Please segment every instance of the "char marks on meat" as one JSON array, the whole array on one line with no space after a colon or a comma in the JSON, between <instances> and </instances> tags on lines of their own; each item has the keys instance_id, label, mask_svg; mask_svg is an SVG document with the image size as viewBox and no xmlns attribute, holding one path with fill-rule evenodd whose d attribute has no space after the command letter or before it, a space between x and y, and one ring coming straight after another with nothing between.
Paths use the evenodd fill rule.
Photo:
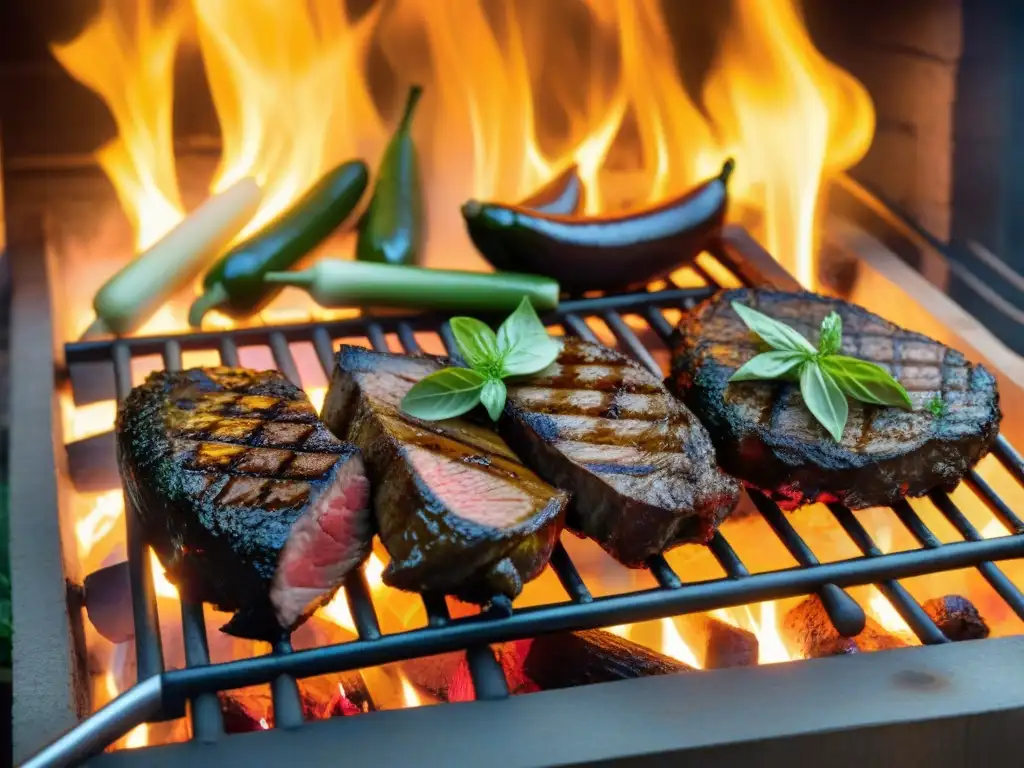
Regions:
<instances>
[{"instance_id":1,"label":"char marks on meat","mask_svg":"<svg viewBox=\"0 0 1024 768\"><path fill-rule=\"evenodd\" d=\"M807 293L786 293L758 290L733 290L708 300L682 319L674 341L670 385L705 423L714 439L720 464L729 473L771 495L782 507L791 508L816 501L839 502L854 508L893 504L906 496L920 496L938 488L949 490L987 453L997 437L1000 415L996 380L980 365L971 364L960 353L922 335L907 331L855 305ZM902 383L914 404L913 412L849 401L849 418L840 444L809 414L795 382L758 381L727 384L734 370L760 351L759 342L730 306L735 300L790 325L816 345L821 320L835 310L843 320L842 354L878 363Z\"/></svg>"},{"instance_id":2,"label":"char marks on meat","mask_svg":"<svg viewBox=\"0 0 1024 768\"><path fill-rule=\"evenodd\" d=\"M711 440L703 426L684 405L669 394L662 381L633 360L603 346L567 338L555 364L523 383L509 384L507 402L500 429L515 451L545 480L572 493L568 525L587 534L621 562L634 568L650 557L683 542L706 542L738 501L738 483L717 469Z\"/></svg>"},{"instance_id":3,"label":"char marks on meat","mask_svg":"<svg viewBox=\"0 0 1024 768\"><path fill-rule=\"evenodd\" d=\"M361 458L353 446L339 441L322 425L306 395L277 372L226 368L195 369L178 372L156 372L130 393L118 415L118 453L122 478L149 541L171 580L188 600L208 602L235 615L223 629L233 635L273 641L298 625L333 594L345 576L368 556L373 530L368 504L369 489Z\"/></svg>"},{"instance_id":4,"label":"char marks on meat","mask_svg":"<svg viewBox=\"0 0 1024 768\"><path fill-rule=\"evenodd\" d=\"M441 359L384 354L342 345L323 412L323 420L334 433L360 446L373 487L373 503L381 539L391 559L382 577L387 584L404 590L445 592L471 602L484 603L496 595L517 596L523 584L538 575L548 561L563 524L567 494L548 485L520 462L497 433L467 417L426 423L400 411L401 400L415 382L446 365Z\"/></svg>"}]
</instances>

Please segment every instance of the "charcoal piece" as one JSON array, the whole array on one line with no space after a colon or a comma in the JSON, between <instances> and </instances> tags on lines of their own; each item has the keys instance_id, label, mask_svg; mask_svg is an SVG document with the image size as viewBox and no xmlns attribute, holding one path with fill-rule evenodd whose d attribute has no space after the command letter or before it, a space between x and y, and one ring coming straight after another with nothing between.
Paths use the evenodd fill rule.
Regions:
<instances>
[{"instance_id":1,"label":"charcoal piece","mask_svg":"<svg viewBox=\"0 0 1024 768\"><path fill-rule=\"evenodd\" d=\"M705 614L690 614L674 618L683 638L694 651L703 669L713 669L752 666L758 664L759 646L757 637L751 632Z\"/></svg>"},{"instance_id":2,"label":"charcoal piece","mask_svg":"<svg viewBox=\"0 0 1024 768\"><path fill-rule=\"evenodd\" d=\"M987 638L990 632L988 625L972 602L965 597L958 595L947 595L929 600L922 607L946 637L953 641L960 641Z\"/></svg>"},{"instance_id":3,"label":"charcoal piece","mask_svg":"<svg viewBox=\"0 0 1024 768\"><path fill-rule=\"evenodd\" d=\"M527 677L544 690L566 688L574 686L659 675L695 671L689 665L603 630L585 630L577 632L543 635L533 640L523 666Z\"/></svg>"},{"instance_id":4,"label":"charcoal piece","mask_svg":"<svg viewBox=\"0 0 1024 768\"><path fill-rule=\"evenodd\" d=\"M782 626L782 636L787 648L792 655L802 658L813 658L901 648L908 645L905 641L881 627L876 621L868 617L863 632L851 638L841 636L832 624L819 597L812 595L790 610L785 616Z\"/></svg>"}]
</instances>

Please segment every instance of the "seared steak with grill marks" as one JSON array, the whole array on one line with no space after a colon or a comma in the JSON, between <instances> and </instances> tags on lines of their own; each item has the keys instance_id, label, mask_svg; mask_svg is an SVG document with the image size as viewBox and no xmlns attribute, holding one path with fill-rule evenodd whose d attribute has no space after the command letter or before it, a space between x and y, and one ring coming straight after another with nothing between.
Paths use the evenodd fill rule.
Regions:
<instances>
[{"instance_id":1,"label":"seared steak with grill marks","mask_svg":"<svg viewBox=\"0 0 1024 768\"><path fill-rule=\"evenodd\" d=\"M374 531L367 506L369 489L360 456L353 446L338 441L320 422L306 395L277 372L222 368L152 373L144 384L132 390L118 414L118 453L122 478L147 536L172 581L189 600L208 602L235 615L223 630L233 635L272 641L299 624L334 593L344 576L367 557Z\"/></svg>"},{"instance_id":2,"label":"seared steak with grill marks","mask_svg":"<svg viewBox=\"0 0 1024 768\"><path fill-rule=\"evenodd\" d=\"M723 292L698 307L681 321L674 344L670 385L706 424L715 442L720 466L741 480L768 493L786 509L817 501L840 502L852 508L891 504L907 496L921 496L936 488L951 489L994 444L1001 416L995 379L980 365L972 365L960 353L922 335L905 330L855 305L807 293L738 290ZM915 409L911 412L849 400L849 418L840 444L807 411L797 384L779 381L726 383L736 369L760 351L759 341L730 306L735 300L790 325L816 345L821 320L835 310L843 320L842 354L874 362L887 369L907 389Z\"/></svg>"},{"instance_id":3,"label":"seared steak with grill marks","mask_svg":"<svg viewBox=\"0 0 1024 768\"><path fill-rule=\"evenodd\" d=\"M434 422L417 420L400 411L401 400L414 383L445 365L439 358L411 357L378 353L357 347L341 346L322 418L332 432L360 446L374 490L373 505L382 542L392 558L382 577L387 584L405 590L446 592L472 602L484 603L497 594L513 597L545 567L562 526L568 495L551 487L524 466L495 432L465 417Z\"/></svg>"},{"instance_id":4,"label":"seared steak with grill marks","mask_svg":"<svg viewBox=\"0 0 1024 768\"><path fill-rule=\"evenodd\" d=\"M626 566L640 567L646 558L684 542L706 542L738 501L739 488L735 481L717 469L711 440L703 427L684 405L669 394L661 380L636 362L604 346L567 338L555 364L522 383L510 384L500 430L517 453L547 481L572 492L568 525L585 533Z\"/></svg>"}]
</instances>

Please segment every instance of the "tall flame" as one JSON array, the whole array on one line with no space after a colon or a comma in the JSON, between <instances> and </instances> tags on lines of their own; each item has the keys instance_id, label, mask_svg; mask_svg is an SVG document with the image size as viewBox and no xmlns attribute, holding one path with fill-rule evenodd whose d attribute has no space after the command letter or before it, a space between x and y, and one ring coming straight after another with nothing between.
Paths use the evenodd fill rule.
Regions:
<instances>
[{"instance_id":1,"label":"tall flame","mask_svg":"<svg viewBox=\"0 0 1024 768\"><path fill-rule=\"evenodd\" d=\"M180 6L161 14L156 9L166 5L155 0L138 0L128 3L117 0L102 0L98 14L84 31L70 43L52 46L53 54L69 73L104 99L112 114L118 131L117 137L99 150L97 160L114 184L120 200L135 229L137 249L142 250L157 240L181 219L182 210L174 161L172 115L174 62L184 20Z\"/></svg>"},{"instance_id":2,"label":"tall flame","mask_svg":"<svg viewBox=\"0 0 1024 768\"><path fill-rule=\"evenodd\" d=\"M282 3L278 0L193 0L201 50L221 127L223 143L222 162L213 186L217 192L246 176L254 176L265 191L264 203L245 231L255 231L289 205L333 165L378 149L379 120L365 78L351 75L364 70L367 45L378 11L373 10L356 23L346 15L347 3L330 0Z\"/></svg>"},{"instance_id":3,"label":"tall flame","mask_svg":"<svg viewBox=\"0 0 1024 768\"><path fill-rule=\"evenodd\" d=\"M711 113L719 119L724 141L736 153L738 183L748 182L765 215L765 244L770 252L785 264L805 287L814 288L815 229L821 185L828 175L853 165L865 155L874 134L874 109L868 93L859 82L824 58L811 41L793 0L734 1L734 23L723 39L719 60L706 84L705 99Z\"/></svg>"}]
</instances>

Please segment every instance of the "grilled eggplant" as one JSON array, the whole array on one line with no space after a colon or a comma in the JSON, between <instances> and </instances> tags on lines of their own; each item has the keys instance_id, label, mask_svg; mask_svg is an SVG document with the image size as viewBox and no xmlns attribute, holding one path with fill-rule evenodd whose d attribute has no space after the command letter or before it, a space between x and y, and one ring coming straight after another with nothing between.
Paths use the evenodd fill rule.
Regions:
<instances>
[{"instance_id":1,"label":"grilled eggplant","mask_svg":"<svg viewBox=\"0 0 1024 768\"><path fill-rule=\"evenodd\" d=\"M384 583L404 590L445 592L471 602L485 603L497 594L512 598L545 567L563 524L567 493L554 489L521 464L498 434L466 417L435 422L420 421L399 411L401 400L415 382L444 366L443 359L382 354L357 347L341 346L322 417L333 433L356 444L362 451L374 490L373 503L381 539L391 559L383 575Z\"/></svg>"},{"instance_id":2,"label":"grilled eggplant","mask_svg":"<svg viewBox=\"0 0 1024 768\"><path fill-rule=\"evenodd\" d=\"M705 429L687 408L669 394L661 380L633 360L603 346L567 338L555 364L523 383L511 384L499 429L519 456L545 480L573 493L567 524L597 541L603 548L625 565L639 568L647 558L683 542L706 542L738 502L739 484L716 468L714 448Z\"/></svg>"},{"instance_id":3,"label":"grilled eggplant","mask_svg":"<svg viewBox=\"0 0 1024 768\"><path fill-rule=\"evenodd\" d=\"M194 369L178 372L156 372L130 393L119 413L117 427L119 467L129 496L149 540L171 580L186 599L208 602L235 615L223 630L236 636L273 641L299 624L334 593L344 576L367 557L374 531L368 506L369 486L357 449L336 439L320 422L306 395L277 372L226 368Z\"/></svg>"},{"instance_id":4,"label":"grilled eggplant","mask_svg":"<svg viewBox=\"0 0 1024 768\"><path fill-rule=\"evenodd\" d=\"M1001 416L995 378L982 366L969 363L960 353L922 335L907 331L853 304L808 293L786 293L758 290L733 290L716 295L683 318L674 341L670 386L704 422L714 439L721 467L735 476L770 495L786 509L817 501L839 502L853 508L892 504L906 497L920 496L938 488L949 490L987 453L997 436ZM759 342L730 306L735 300L790 325L816 345L821 321L829 313L836 310L843 320L842 354L880 364L902 383L913 403L912 412L850 400L847 427L839 444L809 413L794 382L756 381L728 384L728 379L737 368L760 351Z\"/></svg>"}]
</instances>

